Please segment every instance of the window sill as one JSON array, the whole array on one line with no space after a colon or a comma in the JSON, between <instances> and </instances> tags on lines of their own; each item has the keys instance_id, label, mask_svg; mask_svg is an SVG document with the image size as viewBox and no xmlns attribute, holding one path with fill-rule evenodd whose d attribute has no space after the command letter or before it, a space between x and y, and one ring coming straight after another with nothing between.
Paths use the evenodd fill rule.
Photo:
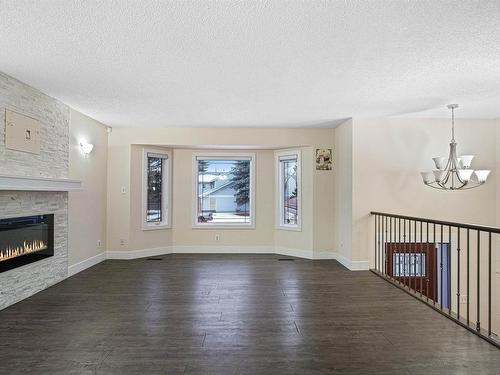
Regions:
<instances>
[{"instance_id":1,"label":"window sill","mask_svg":"<svg viewBox=\"0 0 500 375\"><path fill-rule=\"evenodd\" d=\"M167 224L159 224L157 225L143 225L142 228L143 231L162 230L165 229L171 229L171 225Z\"/></svg>"},{"instance_id":2,"label":"window sill","mask_svg":"<svg viewBox=\"0 0 500 375\"><path fill-rule=\"evenodd\" d=\"M235 225L227 224L198 224L196 223L192 225L193 230L194 229L217 229L248 230L254 230L255 228L255 224L233 224Z\"/></svg>"},{"instance_id":3,"label":"window sill","mask_svg":"<svg viewBox=\"0 0 500 375\"><path fill-rule=\"evenodd\" d=\"M298 232L301 232L302 230L301 226L296 226L278 225L274 228L277 230L292 231Z\"/></svg>"}]
</instances>

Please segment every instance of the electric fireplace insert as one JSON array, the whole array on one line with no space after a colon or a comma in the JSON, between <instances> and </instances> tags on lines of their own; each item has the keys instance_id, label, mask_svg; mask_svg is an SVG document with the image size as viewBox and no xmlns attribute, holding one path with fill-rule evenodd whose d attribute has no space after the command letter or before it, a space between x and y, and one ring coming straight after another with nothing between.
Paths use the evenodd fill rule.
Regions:
<instances>
[{"instance_id":1,"label":"electric fireplace insert","mask_svg":"<svg viewBox=\"0 0 500 375\"><path fill-rule=\"evenodd\" d=\"M2 272L50 257L54 255L54 215L51 214L1 219L0 220L0 272Z\"/></svg>"}]
</instances>

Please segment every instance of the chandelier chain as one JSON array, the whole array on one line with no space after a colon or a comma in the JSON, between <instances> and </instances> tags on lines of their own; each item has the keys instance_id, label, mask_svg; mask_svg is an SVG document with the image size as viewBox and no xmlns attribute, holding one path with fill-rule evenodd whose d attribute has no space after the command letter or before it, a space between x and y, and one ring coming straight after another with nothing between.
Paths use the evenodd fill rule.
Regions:
<instances>
[{"instance_id":1,"label":"chandelier chain","mask_svg":"<svg viewBox=\"0 0 500 375\"><path fill-rule=\"evenodd\" d=\"M452 109L452 142L455 142L455 117L454 112L455 108L454 107L450 108Z\"/></svg>"}]
</instances>

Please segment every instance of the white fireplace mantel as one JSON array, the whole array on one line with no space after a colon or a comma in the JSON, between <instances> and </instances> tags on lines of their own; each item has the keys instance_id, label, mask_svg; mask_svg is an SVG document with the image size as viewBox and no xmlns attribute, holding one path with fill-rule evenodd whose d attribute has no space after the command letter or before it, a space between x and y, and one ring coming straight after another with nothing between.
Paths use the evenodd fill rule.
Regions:
<instances>
[{"instance_id":1,"label":"white fireplace mantel","mask_svg":"<svg viewBox=\"0 0 500 375\"><path fill-rule=\"evenodd\" d=\"M0 175L0 191L52 191L56 192L65 191L76 191L82 189L81 181L77 180L49 178L35 177L24 177L18 176Z\"/></svg>"}]
</instances>

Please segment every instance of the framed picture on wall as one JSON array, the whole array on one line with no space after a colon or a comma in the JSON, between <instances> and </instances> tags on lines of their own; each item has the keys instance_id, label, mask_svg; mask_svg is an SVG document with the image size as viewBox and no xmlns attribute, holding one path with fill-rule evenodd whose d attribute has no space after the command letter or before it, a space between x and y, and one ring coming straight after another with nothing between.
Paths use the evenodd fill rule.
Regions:
<instances>
[{"instance_id":1,"label":"framed picture on wall","mask_svg":"<svg viewBox=\"0 0 500 375\"><path fill-rule=\"evenodd\" d=\"M316 149L316 170L332 170L332 149Z\"/></svg>"}]
</instances>

